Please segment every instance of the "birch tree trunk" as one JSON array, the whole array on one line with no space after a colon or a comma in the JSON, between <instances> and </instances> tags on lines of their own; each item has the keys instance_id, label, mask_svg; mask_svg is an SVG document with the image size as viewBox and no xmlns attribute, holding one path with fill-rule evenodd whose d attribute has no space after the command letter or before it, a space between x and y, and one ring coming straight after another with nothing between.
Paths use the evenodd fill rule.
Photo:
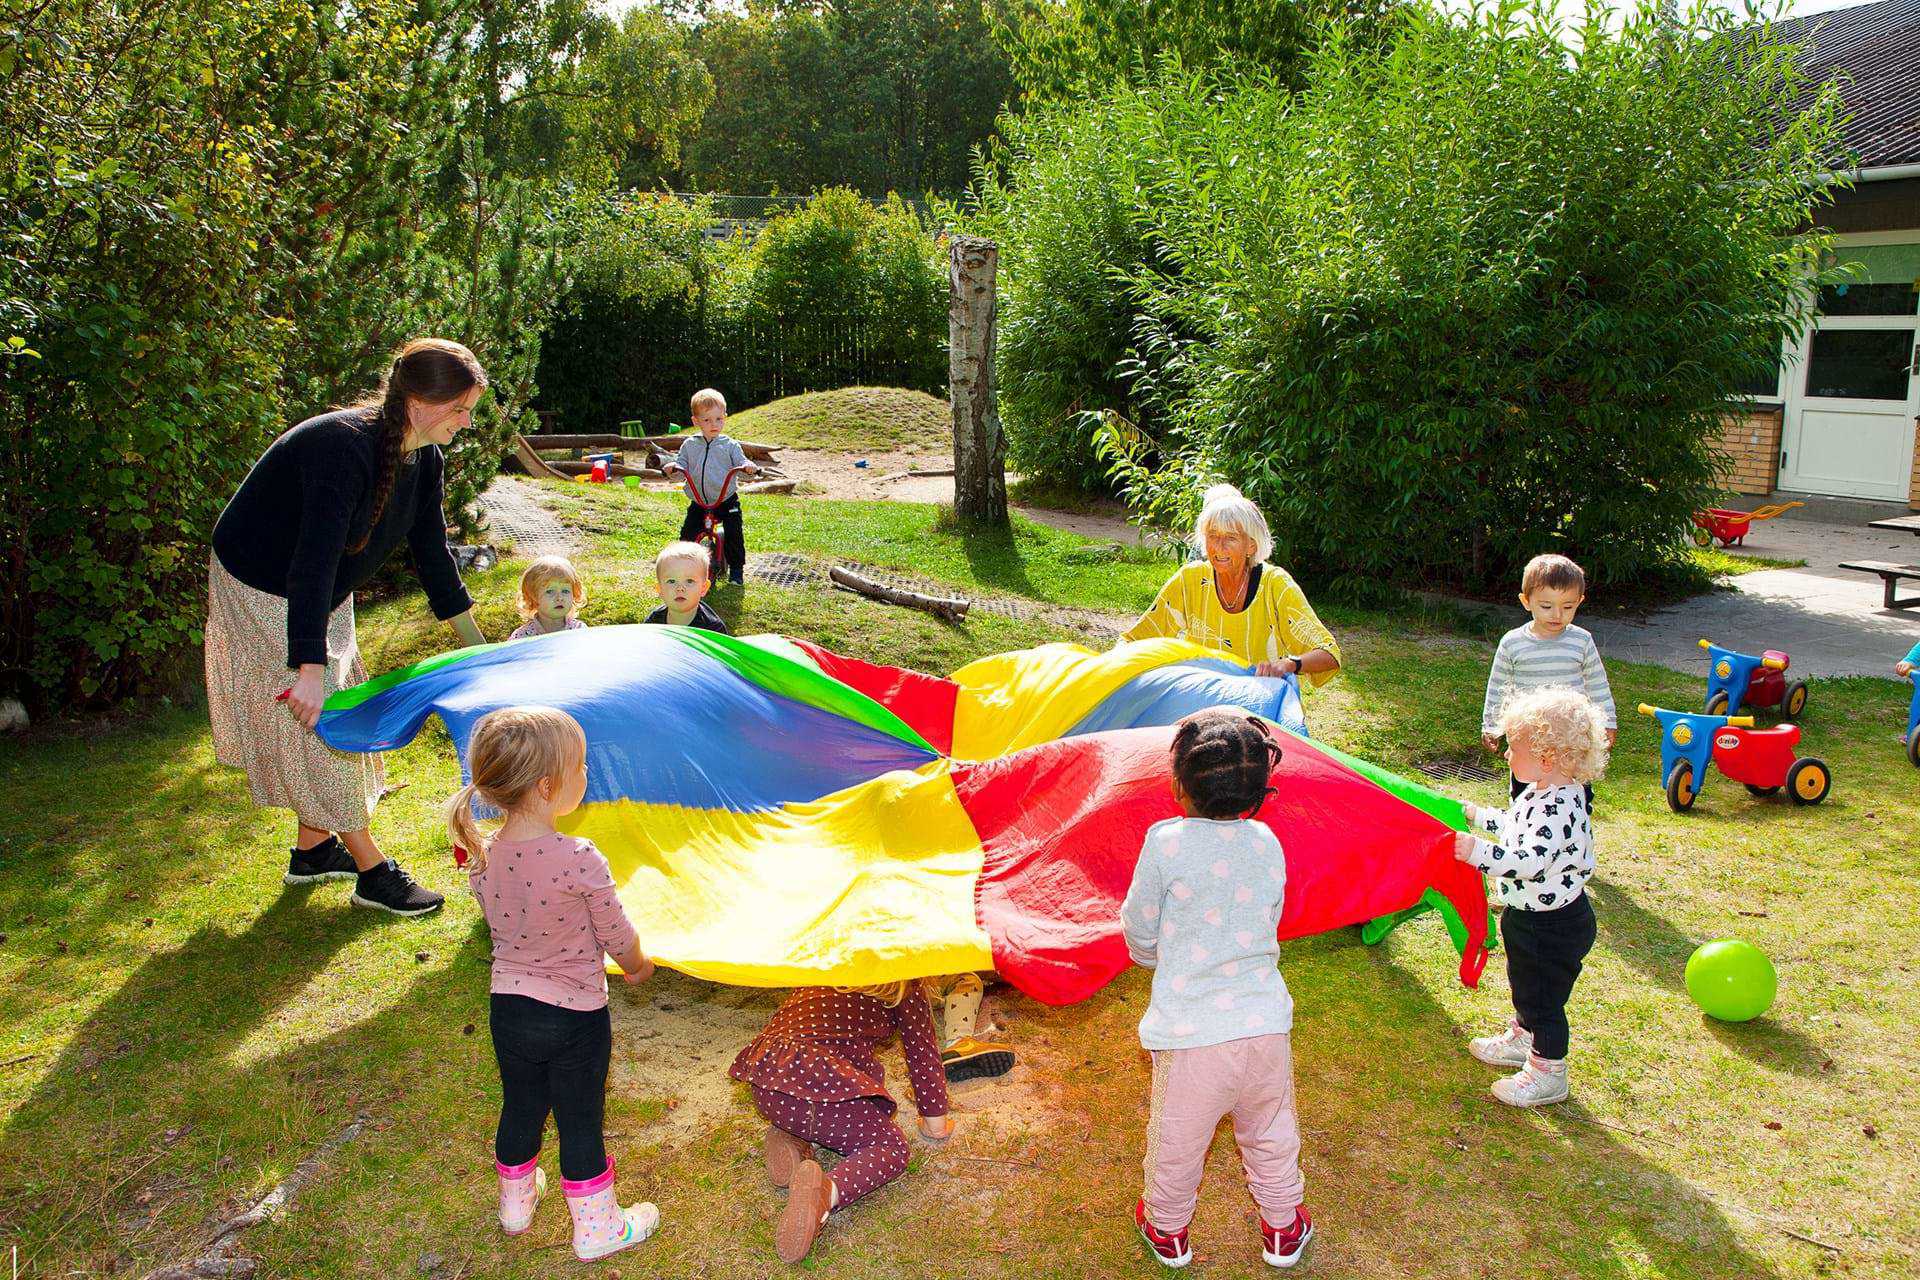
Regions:
<instances>
[{"instance_id":1,"label":"birch tree trunk","mask_svg":"<svg viewBox=\"0 0 1920 1280\"><path fill-rule=\"evenodd\" d=\"M979 237L955 236L950 248L950 393L955 463L955 515L966 524L1007 526L1008 516L1004 463L1005 440L997 410L994 381L997 244Z\"/></svg>"}]
</instances>

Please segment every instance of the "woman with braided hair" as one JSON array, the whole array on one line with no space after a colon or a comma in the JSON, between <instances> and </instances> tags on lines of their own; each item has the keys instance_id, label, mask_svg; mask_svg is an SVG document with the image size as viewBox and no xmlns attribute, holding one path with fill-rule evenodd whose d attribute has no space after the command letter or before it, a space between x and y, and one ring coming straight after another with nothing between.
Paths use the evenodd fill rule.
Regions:
<instances>
[{"instance_id":1,"label":"woman with braided hair","mask_svg":"<svg viewBox=\"0 0 1920 1280\"><path fill-rule=\"evenodd\" d=\"M1169 1267L1184 1267L1192 1258L1189 1233L1208 1148L1220 1118L1230 1114L1250 1189L1260 1211L1262 1255L1270 1265L1288 1269L1298 1263L1315 1231L1304 1204L1290 1047L1294 1003L1277 967L1277 931L1287 883L1283 851L1273 831L1255 816L1266 800L1281 752L1266 723L1243 712L1214 709L1186 717L1176 729L1171 749L1171 793L1186 816L1149 827L1120 916L1131 959L1153 971L1150 1002L1138 1032L1153 1061L1144 1191L1134 1211L1135 1226L1158 1260Z\"/></svg>"},{"instance_id":2,"label":"woman with braided hair","mask_svg":"<svg viewBox=\"0 0 1920 1280\"><path fill-rule=\"evenodd\" d=\"M380 852L370 832L370 815L384 787L379 756L333 751L312 732L328 694L367 678L356 643L352 597L404 540L435 617L449 623L462 644L484 643L445 537L443 451L467 425L488 378L471 350L447 339L420 338L407 343L395 356L377 394L349 407L305 420L279 437L257 461L221 515L213 532L205 664L216 757L221 763L245 769L255 806L292 809L299 826L284 881L296 885L355 877L354 904L412 916L436 910L444 902Z\"/></svg>"}]
</instances>

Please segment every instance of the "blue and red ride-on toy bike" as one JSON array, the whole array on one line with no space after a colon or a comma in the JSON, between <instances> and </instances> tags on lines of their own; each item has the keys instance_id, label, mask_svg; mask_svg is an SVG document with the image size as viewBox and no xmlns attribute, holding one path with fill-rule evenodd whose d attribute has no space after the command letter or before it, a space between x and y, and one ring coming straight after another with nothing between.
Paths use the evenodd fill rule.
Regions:
<instances>
[{"instance_id":1,"label":"blue and red ride-on toy bike","mask_svg":"<svg viewBox=\"0 0 1920 1280\"><path fill-rule=\"evenodd\" d=\"M1750 709L1778 708L1782 719L1797 720L1804 710L1808 697L1808 686L1805 680L1786 681L1785 673L1791 664L1789 655L1781 651L1769 650L1758 656L1739 653L1702 639L1697 643L1709 653L1708 688L1704 708L1709 714L1735 715L1744 707Z\"/></svg>"},{"instance_id":2,"label":"blue and red ride-on toy bike","mask_svg":"<svg viewBox=\"0 0 1920 1280\"><path fill-rule=\"evenodd\" d=\"M1920 768L1920 669L1915 669L1908 677L1914 687L1907 725L1906 744L1907 755L1913 765Z\"/></svg>"},{"instance_id":3,"label":"blue and red ride-on toy bike","mask_svg":"<svg viewBox=\"0 0 1920 1280\"><path fill-rule=\"evenodd\" d=\"M1703 785L1709 757L1727 778L1742 783L1756 797L1769 797L1784 788L1795 805L1822 802L1831 788L1831 771L1823 760L1795 755L1801 728L1793 723L1756 730L1751 717L1674 711L1642 704L1639 712L1657 719L1661 730L1661 774L1669 807L1679 813L1691 808Z\"/></svg>"}]
</instances>

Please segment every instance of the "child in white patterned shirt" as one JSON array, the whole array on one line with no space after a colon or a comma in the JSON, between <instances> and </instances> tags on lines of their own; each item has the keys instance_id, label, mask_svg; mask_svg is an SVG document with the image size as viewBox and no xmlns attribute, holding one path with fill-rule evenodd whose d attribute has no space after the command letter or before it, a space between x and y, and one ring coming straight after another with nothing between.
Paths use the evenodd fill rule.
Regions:
<instances>
[{"instance_id":1,"label":"child in white patterned shirt","mask_svg":"<svg viewBox=\"0 0 1920 1280\"><path fill-rule=\"evenodd\" d=\"M1502 905L1501 931L1514 1007L1513 1017L1504 1032L1471 1041L1472 1056L1491 1065L1519 1067L1518 1073L1491 1086L1496 1098L1511 1105L1528 1107L1561 1101L1568 1096L1566 1003L1597 934L1594 914L1584 888L1596 865L1587 785L1605 769L1608 733L1598 709L1577 689L1554 687L1528 691L1508 701L1499 725L1508 739L1507 757L1520 789L1505 812L1466 805L1468 819L1499 842L1462 832L1456 836L1456 857L1491 875Z\"/></svg>"}]
</instances>

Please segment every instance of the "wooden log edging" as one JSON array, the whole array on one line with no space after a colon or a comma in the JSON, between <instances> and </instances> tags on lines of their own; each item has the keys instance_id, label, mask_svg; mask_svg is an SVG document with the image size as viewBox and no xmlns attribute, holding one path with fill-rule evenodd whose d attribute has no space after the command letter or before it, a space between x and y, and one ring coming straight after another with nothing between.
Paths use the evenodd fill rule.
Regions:
<instances>
[{"instance_id":1,"label":"wooden log edging","mask_svg":"<svg viewBox=\"0 0 1920 1280\"><path fill-rule=\"evenodd\" d=\"M932 596L885 585L843 566L836 565L829 569L829 579L841 588L882 602L924 611L954 623L965 621L971 606L971 600Z\"/></svg>"}]
</instances>

